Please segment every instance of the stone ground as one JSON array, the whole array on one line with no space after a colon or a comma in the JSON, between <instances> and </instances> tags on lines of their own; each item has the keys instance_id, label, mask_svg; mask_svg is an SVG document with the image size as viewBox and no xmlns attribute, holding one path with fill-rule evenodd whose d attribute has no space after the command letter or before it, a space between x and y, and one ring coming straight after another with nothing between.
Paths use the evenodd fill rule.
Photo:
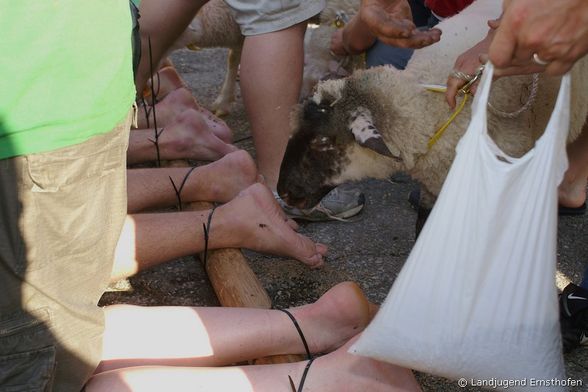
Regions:
<instances>
[{"instance_id":1,"label":"stone ground","mask_svg":"<svg viewBox=\"0 0 588 392\"><path fill-rule=\"evenodd\" d=\"M414 185L410 179L400 176L395 182L370 180L359 183L366 196L367 204L362 214L346 223L336 222L303 224L300 231L315 240L330 245L326 268L319 270L310 270L297 261L264 255L249 251L243 251L276 307L290 307L314 301L324 292L337 283L348 280L358 281L372 302L379 303L383 301L414 243L414 225L416 214L407 202L407 196ZM118 286L125 289L105 293L102 304L123 303L146 305L174 305L213 306L218 304L201 264L191 256L164 264L139 274L127 281L119 282ZM175 53L172 58L178 70L202 105L209 106L216 96L224 76L226 53L223 49L209 49L198 52L180 51ZM561 289L571 281L578 283L587 260L588 250L588 216L561 217L559 228L557 285ZM225 119L234 132L234 139L239 147L254 153L248 125L239 95L230 116ZM588 347L565 356L569 378L583 380L584 386L571 389L577 391L588 391ZM455 381L419 374L419 379L426 391L475 391L475 387L460 388Z\"/></svg>"}]
</instances>

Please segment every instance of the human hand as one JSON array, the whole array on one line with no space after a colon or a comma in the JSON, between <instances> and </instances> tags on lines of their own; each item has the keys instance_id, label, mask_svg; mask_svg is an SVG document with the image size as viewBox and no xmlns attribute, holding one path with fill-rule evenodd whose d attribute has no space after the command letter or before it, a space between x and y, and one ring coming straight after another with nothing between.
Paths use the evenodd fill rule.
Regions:
<instances>
[{"instance_id":1,"label":"human hand","mask_svg":"<svg viewBox=\"0 0 588 392\"><path fill-rule=\"evenodd\" d=\"M425 31L418 30L412 21L412 16L409 4L406 0L363 0L360 8L359 15L361 19L368 27L373 35L378 38L382 42L393 46L405 48L421 48L432 44L439 41L441 34L440 29L432 29Z\"/></svg>"},{"instance_id":2,"label":"human hand","mask_svg":"<svg viewBox=\"0 0 588 392\"><path fill-rule=\"evenodd\" d=\"M487 54L494 35L493 22L488 22L491 29L486 37L477 44L459 56L456 60L454 65L452 74L449 75L446 83L447 87L445 95L447 103L451 108L455 108L457 92L469 82L466 78L460 78L455 75L456 72L470 76L470 80L476 73L482 64L485 64L487 58ZM469 90L474 95L478 84L476 82Z\"/></svg>"},{"instance_id":3,"label":"human hand","mask_svg":"<svg viewBox=\"0 0 588 392\"><path fill-rule=\"evenodd\" d=\"M343 29L336 29L331 36L330 49L332 53L338 56L346 56L347 52L344 46L343 39Z\"/></svg>"},{"instance_id":4,"label":"human hand","mask_svg":"<svg viewBox=\"0 0 588 392\"><path fill-rule=\"evenodd\" d=\"M496 66L498 71L504 74L523 73L531 73L539 70L551 75L561 75L570 70L574 63L588 52L588 0L504 0L504 13L495 37L489 49L489 58ZM538 56L532 66L534 53ZM547 64L540 64L543 60Z\"/></svg>"}]
</instances>

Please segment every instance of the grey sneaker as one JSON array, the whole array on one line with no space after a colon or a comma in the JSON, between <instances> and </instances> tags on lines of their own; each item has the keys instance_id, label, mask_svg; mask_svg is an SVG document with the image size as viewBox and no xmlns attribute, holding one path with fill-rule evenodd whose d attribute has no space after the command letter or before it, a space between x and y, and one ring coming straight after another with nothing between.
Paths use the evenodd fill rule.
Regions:
<instances>
[{"instance_id":1,"label":"grey sneaker","mask_svg":"<svg viewBox=\"0 0 588 392\"><path fill-rule=\"evenodd\" d=\"M338 187L327 194L323 198L315 207L308 209L300 209L286 205L282 199L275 192L274 194L277 200L288 217L295 219L318 222L319 221L339 220L343 221L359 213L365 205L365 197L363 193L357 189L345 189Z\"/></svg>"}]
</instances>

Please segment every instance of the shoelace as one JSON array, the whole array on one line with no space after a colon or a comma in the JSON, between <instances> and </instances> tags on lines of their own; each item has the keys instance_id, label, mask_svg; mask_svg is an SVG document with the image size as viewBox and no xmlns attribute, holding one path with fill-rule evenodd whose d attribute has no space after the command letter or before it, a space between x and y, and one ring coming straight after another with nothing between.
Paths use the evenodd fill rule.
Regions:
<instances>
[{"instance_id":1,"label":"shoelace","mask_svg":"<svg viewBox=\"0 0 588 392\"><path fill-rule=\"evenodd\" d=\"M332 213L328 208L324 206L319 202L320 203L313 207L309 210L309 214L315 211L318 211L325 214L325 215L331 219L343 222L348 222L350 218L344 218L338 217L332 214Z\"/></svg>"}]
</instances>

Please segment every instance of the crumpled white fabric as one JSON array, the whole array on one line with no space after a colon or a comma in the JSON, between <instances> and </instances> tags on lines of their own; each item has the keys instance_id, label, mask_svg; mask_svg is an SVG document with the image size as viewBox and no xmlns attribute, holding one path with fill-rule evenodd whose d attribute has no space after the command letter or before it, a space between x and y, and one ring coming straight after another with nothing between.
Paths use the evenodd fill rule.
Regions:
<instances>
[{"instance_id":1,"label":"crumpled white fabric","mask_svg":"<svg viewBox=\"0 0 588 392\"><path fill-rule=\"evenodd\" d=\"M555 282L557 215L557 188L567 167L565 144L569 127L570 75L563 76L557 101L547 128L532 150L520 158L509 157L498 148L487 133L487 105L493 70L492 64L488 64L473 104L472 119L468 129L456 148L457 154L435 206L408 259L377 315L350 351L425 372L456 379L477 380L522 380L508 390L559 390L559 387L533 388L532 380L563 379L565 375L562 353Z\"/></svg>"}]
</instances>

